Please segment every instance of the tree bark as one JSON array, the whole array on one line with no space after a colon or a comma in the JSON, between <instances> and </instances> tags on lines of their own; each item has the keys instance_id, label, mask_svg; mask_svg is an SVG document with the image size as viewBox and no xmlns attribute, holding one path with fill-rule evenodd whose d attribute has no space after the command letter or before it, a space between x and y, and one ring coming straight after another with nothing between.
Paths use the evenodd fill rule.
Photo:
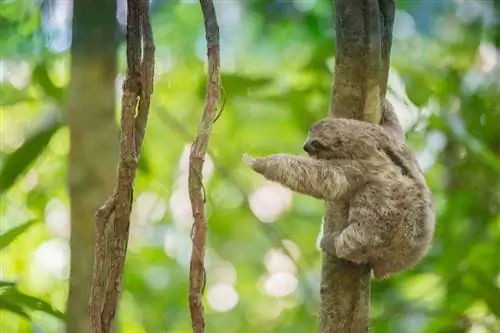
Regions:
<instances>
[{"instance_id":1,"label":"tree bark","mask_svg":"<svg viewBox=\"0 0 500 333\"><path fill-rule=\"evenodd\" d=\"M381 117L381 100L386 92L394 13L394 0L335 0L336 16L336 38L337 44L335 62L334 80L330 112L332 116L362 120L379 124ZM367 265L357 265L324 253L323 251L320 293L320 314L319 333L369 333L370 281L371 268ZM340 231L346 227L349 207L334 206L327 210L334 212L334 216L324 216L324 235ZM384 25L381 30L381 19Z\"/></svg>"},{"instance_id":2,"label":"tree bark","mask_svg":"<svg viewBox=\"0 0 500 333\"><path fill-rule=\"evenodd\" d=\"M384 99L386 94L390 65L390 56L392 45L393 31L393 27L395 15L395 0L379 0L380 13L381 31L381 65L380 86L380 90L381 98Z\"/></svg>"},{"instance_id":3,"label":"tree bark","mask_svg":"<svg viewBox=\"0 0 500 333\"><path fill-rule=\"evenodd\" d=\"M335 69L332 100L331 105L331 113L336 117L351 118L363 120L379 124L380 118L380 107L381 45L380 12L377 0L335 0L336 16L336 46Z\"/></svg>"},{"instance_id":4,"label":"tree bark","mask_svg":"<svg viewBox=\"0 0 500 333\"><path fill-rule=\"evenodd\" d=\"M73 0L73 22L72 26L73 36L71 50L71 80L68 87L67 102L67 117L70 135L70 146L68 166L68 178L71 209L71 257L68 300L67 305L68 323L66 332L71 333L89 333L88 304L93 261L94 243L94 213L113 189L116 172L118 133L115 118L115 80L117 72L116 58L118 42L118 27L116 19L116 0Z\"/></svg>"},{"instance_id":5,"label":"tree bark","mask_svg":"<svg viewBox=\"0 0 500 333\"><path fill-rule=\"evenodd\" d=\"M116 322L116 314L120 297L130 229L130 217L133 201L133 190L140 152L148 120L151 97L153 89L155 47L150 19L149 0L127 0L127 75L124 81L121 108L121 125L120 148L117 182L116 188L95 214L96 238L91 294L89 301L91 328L91 333L106 333L111 332ZM105 237L105 231L114 212L115 217L113 228L112 237ZM107 259L110 264L108 268L104 267Z\"/></svg>"},{"instance_id":6,"label":"tree bark","mask_svg":"<svg viewBox=\"0 0 500 333\"><path fill-rule=\"evenodd\" d=\"M221 89L220 76L220 36L215 9L212 0L199 0L204 20L207 50L207 60L208 64L207 85L204 108L197 134L190 151L189 162L188 188L193 218L192 245L190 264L190 270L188 300L193 332L198 333L205 333L204 309L202 299L204 289L206 281L204 260L208 229L208 223L204 206L206 198L202 180L202 170L213 123L217 120L217 105L219 101Z\"/></svg>"}]
</instances>

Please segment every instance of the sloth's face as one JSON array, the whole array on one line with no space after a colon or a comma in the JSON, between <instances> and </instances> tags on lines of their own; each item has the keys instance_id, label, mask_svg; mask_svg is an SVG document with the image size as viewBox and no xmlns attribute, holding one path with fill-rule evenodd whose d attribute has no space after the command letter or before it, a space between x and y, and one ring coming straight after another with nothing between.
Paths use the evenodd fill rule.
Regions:
<instances>
[{"instance_id":1,"label":"sloth's face","mask_svg":"<svg viewBox=\"0 0 500 333\"><path fill-rule=\"evenodd\" d=\"M373 125L366 123L349 119L328 117L318 121L310 127L308 137L302 149L310 156L317 159L364 159L375 153L377 149L377 138L373 129Z\"/></svg>"}]
</instances>

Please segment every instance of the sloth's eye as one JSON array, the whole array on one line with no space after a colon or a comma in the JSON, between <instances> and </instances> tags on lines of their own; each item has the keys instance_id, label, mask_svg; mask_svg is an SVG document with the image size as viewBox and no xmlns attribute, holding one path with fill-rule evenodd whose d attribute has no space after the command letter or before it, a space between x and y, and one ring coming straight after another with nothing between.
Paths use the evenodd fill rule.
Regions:
<instances>
[{"instance_id":1,"label":"sloth's eye","mask_svg":"<svg viewBox=\"0 0 500 333\"><path fill-rule=\"evenodd\" d=\"M312 140L310 143L311 147L315 149L321 149L325 147L317 140Z\"/></svg>"},{"instance_id":2,"label":"sloth's eye","mask_svg":"<svg viewBox=\"0 0 500 333\"><path fill-rule=\"evenodd\" d=\"M336 147L342 145L343 141L342 138L338 137L336 137L333 144Z\"/></svg>"}]
</instances>

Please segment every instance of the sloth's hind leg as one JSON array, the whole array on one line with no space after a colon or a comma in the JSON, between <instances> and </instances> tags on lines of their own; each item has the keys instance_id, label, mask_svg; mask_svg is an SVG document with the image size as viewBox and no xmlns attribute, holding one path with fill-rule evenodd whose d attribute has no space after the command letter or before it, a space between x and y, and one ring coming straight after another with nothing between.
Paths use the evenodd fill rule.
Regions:
<instances>
[{"instance_id":1,"label":"sloth's hind leg","mask_svg":"<svg viewBox=\"0 0 500 333\"><path fill-rule=\"evenodd\" d=\"M335 253L337 257L351 261L358 264L364 263L368 262L369 256L368 258L366 239L365 231L359 223L360 222L358 222L351 224L338 235L335 242Z\"/></svg>"},{"instance_id":2,"label":"sloth's hind leg","mask_svg":"<svg viewBox=\"0 0 500 333\"><path fill-rule=\"evenodd\" d=\"M349 210L348 227L339 234L336 240L336 255L341 258L347 259L356 263L365 263L370 261L376 253L378 248L384 244L383 237L383 226L381 213L384 209L383 200L378 192L373 188L367 187L353 198Z\"/></svg>"},{"instance_id":3,"label":"sloth's hind leg","mask_svg":"<svg viewBox=\"0 0 500 333\"><path fill-rule=\"evenodd\" d=\"M325 235L321 241L321 247L323 251L342 259L348 260L357 264L367 263L368 261L365 232L359 223L353 223L341 232L329 235Z\"/></svg>"}]
</instances>

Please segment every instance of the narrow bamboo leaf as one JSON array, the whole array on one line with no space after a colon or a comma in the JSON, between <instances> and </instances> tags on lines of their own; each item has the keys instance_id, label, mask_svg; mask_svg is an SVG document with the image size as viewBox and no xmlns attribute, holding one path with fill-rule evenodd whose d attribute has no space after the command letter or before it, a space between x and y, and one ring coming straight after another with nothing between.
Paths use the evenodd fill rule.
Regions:
<instances>
[{"instance_id":1,"label":"narrow bamboo leaf","mask_svg":"<svg viewBox=\"0 0 500 333\"><path fill-rule=\"evenodd\" d=\"M30 220L30 221L15 227L0 235L0 250L1 250L7 246L14 240L19 236L22 234L34 224L39 221L37 220ZM0 286L1 288L3 283L9 283L4 281L0 281Z\"/></svg>"},{"instance_id":2,"label":"narrow bamboo leaf","mask_svg":"<svg viewBox=\"0 0 500 333\"><path fill-rule=\"evenodd\" d=\"M65 321L67 316L62 312L54 308L47 302L38 298L22 293L16 289L13 288L8 290L1 295L1 298L5 300L6 302L10 302L29 309L44 312Z\"/></svg>"},{"instance_id":3,"label":"narrow bamboo leaf","mask_svg":"<svg viewBox=\"0 0 500 333\"><path fill-rule=\"evenodd\" d=\"M29 315L24 310L20 305L4 299L2 294L1 296L0 294L0 312L3 311L7 311L18 315L30 321L31 321L31 319Z\"/></svg>"},{"instance_id":4,"label":"narrow bamboo leaf","mask_svg":"<svg viewBox=\"0 0 500 333\"><path fill-rule=\"evenodd\" d=\"M59 119L53 119L47 124L43 124L16 150L5 157L5 161L3 167L0 171L0 196L10 188L21 175L23 175L28 168L38 157L42 153L52 137L57 131L61 127L61 123Z\"/></svg>"}]
</instances>

